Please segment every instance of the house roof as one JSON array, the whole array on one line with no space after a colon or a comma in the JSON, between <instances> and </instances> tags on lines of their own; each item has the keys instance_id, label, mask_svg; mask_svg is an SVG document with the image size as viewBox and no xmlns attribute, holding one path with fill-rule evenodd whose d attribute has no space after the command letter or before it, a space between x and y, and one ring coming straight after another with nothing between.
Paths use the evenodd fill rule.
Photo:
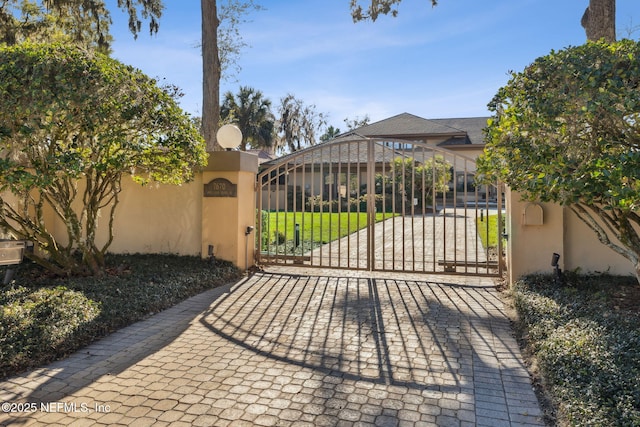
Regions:
<instances>
[{"instance_id":1,"label":"house roof","mask_svg":"<svg viewBox=\"0 0 640 427\"><path fill-rule=\"evenodd\" d=\"M294 152L260 165L264 168L278 164L287 162L291 164L333 163L337 164L346 161L355 164L360 163L365 164L368 160L368 141L354 135L351 135L339 140L343 142L353 140L353 143L337 145L331 148L327 147L312 150L308 149ZM407 153L389 147L385 147L383 143L379 142L374 142L373 158L374 162L387 162L391 159L399 156L408 157ZM319 148L316 144L315 148Z\"/></svg>"},{"instance_id":2,"label":"house roof","mask_svg":"<svg viewBox=\"0 0 640 427\"><path fill-rule=\"evenodd\" d=\"M443 140L436 145L441 147L452 148L468 147L481 149L484 145L484 137L483 130L487 124L488 117L460 118L426 119L407 113L403 113L386 119L354 129L322 144L351 141L361 141L361 144L351 144L341 147L337 146L332 150L304 150L292 153L273 160L264 162L263 167L269 167L281 162L290 161L295 164L304 163L329 162L338 162L342 159L349 158L351 162L360 162L364 164L367 160L366 141L362 137L395 140L405 140L410 141L434 139ZM374 151L374 158L376 162L383 161L389 157L389 147L385 147L380 143L376 143ZM404 156L405 152L393 150L397 155Z\"/></svg>"},{"instance_id":3,"label":"house roof","mask_svg":"<svg viewBox=\"0 0 640 427\"><path fill-rule=\"evenodd\" d=\"M343 135L339 135L336 139L340 140L354 134L375 138L392 138L412 140L421 139L429 137L450 137L440 145L445 146L474 144L483 145L483 130L486 126L488 117L458 118L426 119L407 113L403 113L392 117L357 128Z\"/></svg>"},{"instance_id":4,"label":"house roof","mask_svg":"<svg viewBox=\"0 0 640 427\"><path fill-rule=\"evenodd\" d=\"M260 149L249 149L251 150L247 150L247 152L257 155L259 164L261 164L267 162L276 158L276 156L265 151Z\"/></svg>"}]
</instances>

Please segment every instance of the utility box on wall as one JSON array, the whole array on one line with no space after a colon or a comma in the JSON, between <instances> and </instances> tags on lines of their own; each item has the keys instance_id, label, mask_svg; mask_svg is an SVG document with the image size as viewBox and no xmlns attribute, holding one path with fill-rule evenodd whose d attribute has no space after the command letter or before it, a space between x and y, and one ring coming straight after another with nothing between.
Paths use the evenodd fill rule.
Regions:
<instances>
[{"instance_id":1,"label":"utility box on wall","mask_svg":"<svg viewBox=\"0 0 640 427\"><path fill-rule=\"evenodd\" d=\"M530 203L524 207L523 213L522 224L528 226L539 226L544 224L544 214L543 209L541 205L536 203Z\"/></svg>"}]
</instances>

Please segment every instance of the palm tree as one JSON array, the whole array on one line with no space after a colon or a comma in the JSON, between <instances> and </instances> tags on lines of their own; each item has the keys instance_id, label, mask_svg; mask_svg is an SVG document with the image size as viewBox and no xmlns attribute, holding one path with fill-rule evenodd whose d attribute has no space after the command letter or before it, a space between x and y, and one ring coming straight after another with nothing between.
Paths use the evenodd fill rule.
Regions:
<instances>
[{"instance_id":1,"label":"palm tree","mask_svg":"<svg viewBox=\"0 0 640 427\"><path fill-rule=\"evenodd\" d=\"M235 95L230 92L225 93L223 103L220 111L221 123L234 123L239 127L243 135L243 140L239 149L246 152L247 146L253 148L271 150L274 142L275 131L275 119L271 109L271 101L263 96L262 92L250 87L240 87L239 92Z\"/></svg>"},{"instance_id":2,"label":"palm tree","mask_svg":"<svg viewBox=\"0 0 640 427\"><path fill-rule=\"evenodd\" d=\"M320 137L321 142L325 142L334 138L340 134L341 133L339 128L336 128L332 126L329 126L326 130L324 134Z\"/></svg>"}]
</instances>

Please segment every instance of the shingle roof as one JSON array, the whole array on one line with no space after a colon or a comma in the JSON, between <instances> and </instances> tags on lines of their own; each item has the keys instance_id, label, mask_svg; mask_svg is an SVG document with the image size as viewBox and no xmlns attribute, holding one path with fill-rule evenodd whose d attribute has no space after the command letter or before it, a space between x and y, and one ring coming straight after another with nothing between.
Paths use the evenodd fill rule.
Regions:
<instances>
[{"instance_id":1,"label":"shingle roof","mask_svg":"<svg viewBox=\"0 0 640 427\"><path fill-rule=\"evenodd\" d=\"M432 119L432 121L440 123L446 126L466 132L468 139L471 144L479 144L484 145L484 130L487 126L487 121L490 117L473 117L471 118L456 118Z\"/></svg>"},{"instance_id":2,"label":"shingle roof","mask_svg":"<svg viewBox=\"0 0 640 427\"><path fill-rule=\"evenodd\" d=\"M488 117L460 118L426 119L407 113L404 113L367 125L352 130L322 144L352 141L361 141L361 144L349 144L349 148L336 146L330 153L327 149L319 150L310 150L301 157L300 156L305 150L292 153L264 163L264 167L272 166L281 162L290 161L295 164L318 162L340 162L340 159L349 158L351 162L367 162L366 141L363 141L363 137L408 141L432 138L446 139L437 145L443 147L451 147L465 145L476 145L480 147L484 146L484 135L483 130L487 124ZM376 162L389 158L388 147L385 149L379 142L375 144L374 157ZM406 155L401 152L396 152L396 155Z\"/></svg>"},{"instance_id":3,"label":"shingle roof","mask_svg":"<svg viewBox=\"0 0 640 427\"><path fill-rule=\"evenodd\" d=\"M345 137L340 141L344 142L353 138L353 142L338 144L334 146L324 146L316 145L307 149L288 154L279 158L260 164L265 169L271 166L282 163L297 164L341 163L341 162L357 164L358 163L366 164L368 160L368 141L364 140L360 137L356 138ZM404 157L409 155L408 154L383 145L381 142L374 142L373 158L374 162L387 162L391 159L400 156Z\"/></svg>"},{"instance_id":4,"label":"shingle roof","mask_svg":"<svg viewBox=\"0 0 640 427\"><path fill-rule=\"evenodd\" d=\"M356 134L369 137L408 139L417 139L421 137L461 137L464 139L451 139L442 145L475 144L484 144L483 130L486 126L488 117L460 118L426 119L407 113L404 113L358 128L335 139L341 140L351 134Z\"/></svg>"},{"instance_id":5,"label":"shingle roof","mask_svg":"<svg viewBox=\"0 0 640 427\"><path fill-rule=\"evenodd\" d=\"M259 164L261 164L267 162L276 158L276 156L269 153L263 150L259 149L250 149L246 151L248 152L257 155L258 157Z\"/></svg>"}]
</instances>

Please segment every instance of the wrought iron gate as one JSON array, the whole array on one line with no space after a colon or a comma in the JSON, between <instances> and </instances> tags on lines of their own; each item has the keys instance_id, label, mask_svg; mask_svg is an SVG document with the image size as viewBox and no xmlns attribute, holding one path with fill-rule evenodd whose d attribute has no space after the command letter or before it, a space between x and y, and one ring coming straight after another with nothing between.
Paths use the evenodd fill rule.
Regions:
<instances>
[{"instance_id":1,"label":"wrought iron gate","mask_svg":"<svg viewBox=\"0 0 640 427\"><path fill-rule=\"evenodd\" d=\"M420 142L360 138L326 143L280 158L258 175L257 261L261 264L294 264L312 267L414 272L486 275L496 276L502 274L502 234L503 194L499 185L479 185L475 179L475 161L454 152Z\"/></svg>"}]
</instances>

